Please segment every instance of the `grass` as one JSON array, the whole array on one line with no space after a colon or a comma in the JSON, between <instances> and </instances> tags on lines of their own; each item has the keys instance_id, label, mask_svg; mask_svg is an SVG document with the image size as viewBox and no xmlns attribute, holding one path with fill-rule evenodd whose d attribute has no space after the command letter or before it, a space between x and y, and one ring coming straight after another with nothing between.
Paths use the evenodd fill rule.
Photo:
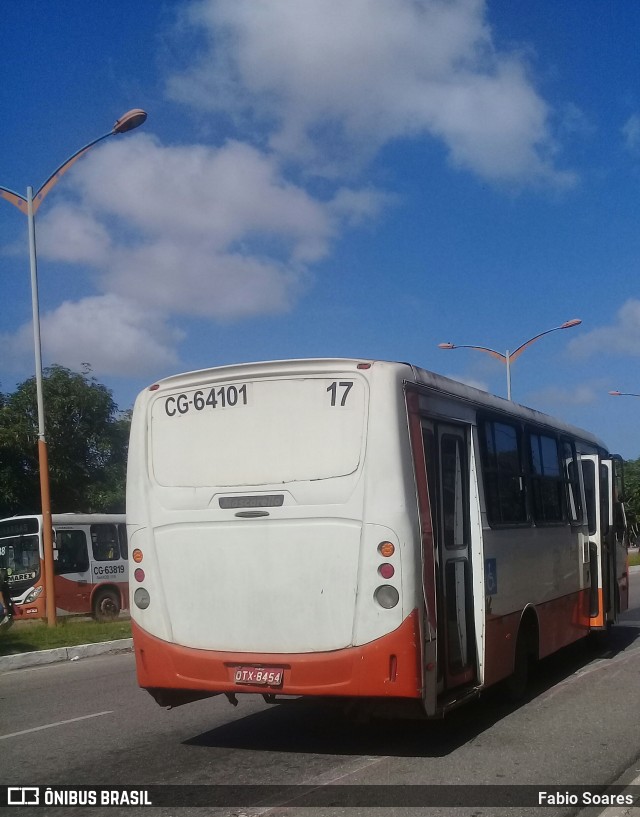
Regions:
<instances>
[{"instance_id":1,"label":"grass","mask_svg":"<svg viewBox=\"0 0 640 817\"><path fill-rule=\"evenodd\" d=\"M100 623L82 618L66 617L58 619L56 628L49 628L47 624L42 622L24 622L16 623L9 629L0 627L0 656L41 650L121 639L131 637L131 628L129 619L119 619L113 622Z\"/></svg>"},{"instance_id":2,"label":"grass","mask_svg":"<svg viewBox=\"0 0 640 817\"><path fill-rule=\"evenodd\" d=\"M640 564L640 552L635 552L637 553L629 553L629 565L632 566L639 566Z\"/></svg>"}]
</instances>

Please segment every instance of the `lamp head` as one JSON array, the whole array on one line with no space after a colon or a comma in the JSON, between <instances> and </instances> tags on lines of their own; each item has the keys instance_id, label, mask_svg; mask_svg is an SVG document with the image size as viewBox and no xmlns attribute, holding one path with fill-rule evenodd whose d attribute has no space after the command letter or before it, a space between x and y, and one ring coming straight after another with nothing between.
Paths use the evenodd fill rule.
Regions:
<instances>
[{"instance_id":1,"label":"lamp head","mask_svg":"<svg viewBox=\"0 0 640 817\"><path fill-rule=\"evenodd\" d=\"M442 349L452 349L456 348L454 344L450 343L440 343L439 342L438 347Z\"/></svg>"},{"instance_id":2,"label":"lamp head","mask_svg":"<svg viewBox=\"0 0 640 817\"><path fill-rule=\"evenodd\" d=\"M613 396L621 396L621 392L617 391L618 390L612 390L614 391L609 391L609 394Z\"/></svg>"},{"instance_id":3,"label":"lamp head","mask_svg":"<svg viewBox=\"0 0 640 817\"><path fill-rule=\"evenodd\" d=\"M562 324L560 328L568 328L579 325L583 322L581 321L583 320L575 318L577 319L572 319Z\"/></svg>"},{"instance_id":4,"label":"lamp head","mask_svg":"<svg viewBox=\"0 0 640 817\"><path fill-rule=\"evenodd\" d=\"M113 127L113 133L119 134L127 132L136 128L143 124L147 118L147 113L141 109L132 109L123 114L115 123Z\"/></svg>"}]
</instances>

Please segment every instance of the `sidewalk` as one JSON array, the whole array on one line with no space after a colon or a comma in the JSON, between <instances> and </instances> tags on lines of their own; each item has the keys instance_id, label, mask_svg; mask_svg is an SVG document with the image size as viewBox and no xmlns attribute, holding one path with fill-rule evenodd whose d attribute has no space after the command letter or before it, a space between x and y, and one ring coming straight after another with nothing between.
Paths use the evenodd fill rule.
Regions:
<instances>
[{"instance_id":1,"label":"sidewalk","mask_svg":"<svg viewBox=\"0 0 640 817\"><path fill-rule=\"evenodd\" d=\"M73 661L83 658L106 654L115 654L127 652L131 652L133 648L133 642L131 638L73 646L15 654L0 657L0 673L12 670L38 666L67 661Z\"/></svg>"}]
</instances>

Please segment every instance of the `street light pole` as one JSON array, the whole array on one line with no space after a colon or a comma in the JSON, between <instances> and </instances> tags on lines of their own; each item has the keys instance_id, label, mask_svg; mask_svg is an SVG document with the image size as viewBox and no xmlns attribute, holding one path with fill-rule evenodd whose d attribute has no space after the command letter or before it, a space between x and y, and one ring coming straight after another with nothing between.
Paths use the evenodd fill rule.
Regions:
<instances>
[{"instance_id":1,"label":"street light pole","mask_svg":"<svg viewBox=\"0 0 640 817\"><path fill-rule=\"evenodd\" d=\"M11 203L27 215L33 326L38 426L38 456L41 502L45 587L45 609L48 626L53 628L56 624L53 541L48 455L45 431L45 416L43 390L43 370L42 363L35 227L35 214L47 194L73 164L91 148L108 137L131 130L143 124L148 116L142 109L132 109L117 120L111 131L89 143L77 151L58 167L44 183L34 197L32 186L28 186L26 197L0 185L0 196Z\"/></svg>"},{"instance_id":2,"label":"street light pole","mask_svg":"<svg viewBox=\"0 0 640 817\"><path fill-rule=\"evenodd\" d=\"M472 345L459 345L451 343L442 343L438 344L439 348L449 350L463 348L474 349L488 354L504 363L506 367L507 385L507 399L511 401L511 364L521 355L524 350L540 338L552 332L573 327L582 324L581 319L571 319L561 325L537 334L518 347L512 353L507 349L504 354L488 347Z\"/></svg>"}]
</instances>

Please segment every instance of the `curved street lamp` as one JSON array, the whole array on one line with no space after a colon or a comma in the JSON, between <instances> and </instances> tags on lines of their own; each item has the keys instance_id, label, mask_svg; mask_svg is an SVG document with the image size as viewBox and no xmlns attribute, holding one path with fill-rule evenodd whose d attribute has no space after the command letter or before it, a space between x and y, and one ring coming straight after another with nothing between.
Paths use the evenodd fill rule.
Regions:
<instances>
[{"instance_id":1,"label":"curved street lamp","mask_svg":"<svg viewBox=\"0 0 640 817\"><path fill-rule=\"evenodd\" d=\"M41 186L34 197L32 186L27 187L26 197L0 185L0 196L15 206L27 216L31 283L38 423L38 455L43 528L44 569L45 577L45 607L48 626L53 627L56 623L53 546L47 447L45 435L45 423L41 345L35 233L35 214L47 194L77 160L98 143L111 136L127 132L142 125L148 116L142 109L132 109L119 118L109 132L88 143L73 154L58 167Z\"/></svg>"},{"instance_id":2,"label":"curved street lamp","mask_svg":"<svg viewBox=\"0 0 640 817\"><path fill-rule=\"evenodd\" d=\"M466 348L475 349L486 353L506 364L507 384L507 399L511 401L511 363L517 359L523 351L540 338L552 332L573 327L581 324L583 320L575 318L567 321L561 325L540 333L523 343L513 352L506 350L504 354L495 350L483 346L469 345L458 345L451 343L442 343L438 344L439 348L447 350L462 348Z\"/></svg>"},{"instance_id":3,"label":"curved street lamp","mask_svg":"<svg viewBox=\"0 0 640 817\"><path fill-rule=\"evenodd\" d=\"M640 397L640 394L632 393L625 393L615 390L613 391L609 391L609 394L613 396L625 396Z\"/></svg>"}]
</instances>

